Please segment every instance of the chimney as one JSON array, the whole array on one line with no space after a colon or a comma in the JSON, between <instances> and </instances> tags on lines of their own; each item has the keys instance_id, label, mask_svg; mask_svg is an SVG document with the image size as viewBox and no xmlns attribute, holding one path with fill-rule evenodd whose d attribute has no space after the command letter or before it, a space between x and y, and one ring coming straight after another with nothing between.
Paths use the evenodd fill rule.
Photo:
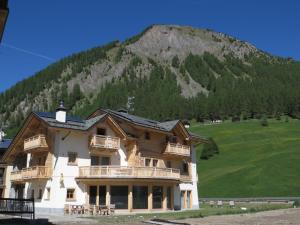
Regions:
<instances>
[{"instance_id":1,"label":"chimney","mask_svg":"<svg viewBox=\"0 0 300 225\"><path fill-rule=\"evenodd\" d=\"M65 107L64 106L64 101L60 101L59 107L56 110L56 120L60 122L65 123L66 121L66 111L67 111Z\"/></svg>"}]
</instances>

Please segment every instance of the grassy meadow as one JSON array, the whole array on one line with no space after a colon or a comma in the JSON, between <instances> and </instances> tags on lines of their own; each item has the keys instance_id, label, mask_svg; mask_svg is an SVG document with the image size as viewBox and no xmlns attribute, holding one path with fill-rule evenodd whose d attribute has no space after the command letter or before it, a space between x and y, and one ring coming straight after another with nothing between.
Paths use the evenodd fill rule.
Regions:
<instances>
[{"instance_id":1,"label":"grassy meadow","mask_svg":"<svg viewBox=\"0 0 300 225\"><path fill-rule=\"evenodd\" d=\"M197 149L197 166L199 181L198 185L199 197L271 197L300 196L300 121L289 119L289 121L272 119L274 120L268 120L270 126L264 127L260 126L260 121L256 120L243 121L234 123L228 121L221 124L207 125L196 123L192 123L190 130L195 133L208 137L213 137L220 149L220 154L213 157L208 160L201 160L200 156L202 149L201 144Z\"/></svg>"}]
</instances>

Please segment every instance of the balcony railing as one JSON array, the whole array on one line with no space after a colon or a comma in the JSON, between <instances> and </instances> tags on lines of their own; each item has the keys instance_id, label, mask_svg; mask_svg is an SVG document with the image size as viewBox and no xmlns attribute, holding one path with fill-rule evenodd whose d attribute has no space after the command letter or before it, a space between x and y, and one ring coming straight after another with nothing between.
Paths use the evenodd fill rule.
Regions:
<instances>
[{"instance_id":1,"label":"balcony railing","mask_svg":"<svg viewBox=\"0 0 300 225\"><path fill-rule=\"evenodd\" d=\"M17 171L11 172L11 181L24 181L36 179L46 179L50 178L52 174L51 175L52 171L51 168L44 166L35 166L33 167L25 168L21 170Z\"/></svg>"},{"instance_id":2,"label":"balcony railing","mask_svg":"<svg viewBox=\"0 0 300 225\"><path fill-rule=\"evenodd\" d=\"M180 177L180 181L185 182L191 182L192 181L192 177L189 175L182 175L181 173Z\"/></svg>"},{"instance_id":3,"label":"balcony railing","mask_svg":"<svg viewBox=\"0 0 300 225\"><path fill-rule=\"evenodd\" d=\"M77 178L151 178L166 179L170 179L179 180L180 178L180 170L176 169L168 168L146 167L137 167L115 166L87 166L85 167L79 167L79 177Z\"/></svg>"},{"instance_id":4,"label":"balcony railing","mask_svg":"<svg viewBox=\"0 0 300 225\"><path fill-rule=\"evenodd\" d=\"M47 150L48 146L47 144L45 135L40 134L32 137L28 138L24 140L24 151L28 151L40 149L41 150Z\"/></svg>"},{"instance_id":5,"label":"balcony railing","mask_svg":"<svg viewBox=\"0 0 300 225\"><path fill-rule=\"evenodd\" d=\"M173 143L168 143L165 150L164 154L177 155L184 156L188 156L189 158L190 154L190 146L180 144L176 143L177 144Z\"/></svg>"},{"instance_id":6,"label":"balcony railing","mask_svg":"<svg viewBox=\"0 0 300 225\"><path fill-rule=\"evenodd\" d=\"M90 147L98 149L112 149L116 150L120 148L120 138L116 137L107 136L101 135L94 135L91 140L90 145Z\"/></svg>"}]
</instances>

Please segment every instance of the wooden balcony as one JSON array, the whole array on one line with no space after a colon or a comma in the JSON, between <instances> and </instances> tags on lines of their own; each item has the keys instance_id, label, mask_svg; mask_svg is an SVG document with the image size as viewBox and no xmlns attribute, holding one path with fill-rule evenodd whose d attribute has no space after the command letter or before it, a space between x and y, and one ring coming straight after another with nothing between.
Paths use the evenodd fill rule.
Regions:
<instances>
[{"instance_id":1,"label":"wooden balcony","mask_svg":"<svg viewBox=\"0 0 300 225\"><path fill-rule=\"evenodd\" d=\"M109 150L118 150L120 147L120 138L116 137L107 136L101 135L93 135L90 143L90 147L93 149L104 150L108 149Z\"/></svg>"},{"instance_id":2,"label":"wooden balcony","mask_svg":"<svg viewBox=\"0 0 300 225\"><path fill-rule=\"evenodd\" d=\"M165 149L164 154L167 155L179 156L190 157L190 146L180 144L176 143L168 143Z\"/></svg>"},{"instance_id":3,"label":"wooden balcony","mask_svg":"<svg viewBox=\"0 0 300 225\"><path fill-rule=\"evenodd\" d=\"M44 166L35 166L33 167L25 168L21 170L12 172L10 178L12 182L24 182L36 179L48 179L51 177L52 173L52 172L51 168Z\"/></svg>"},{"instance_id":4,"label":"wooden balcony","mask_svg":"<svg viewBox=\"0 0 300 225\"><path fill-rule=\"evenodd\" d=\"M39 134L32 137L28 138L24 140L24 151L26 152L43 151L48 151L48 144L47 144L45 135Z\"/></svg>"},{"instance_id":5,"label":"wooden balcony","mask_svg":"<svg viewBox=\"0 0 300 225\"><path fill-rule=\"evenodd\" d=\"M84 167L79 167L79 174L78 179L85 178L131 178L150 179L148 178L155 179L164 179L179 180L180 178L180 171L177 169L168 168L146 167L136 167L116 166L88 166Z\"/></svg>"}]
</instances>

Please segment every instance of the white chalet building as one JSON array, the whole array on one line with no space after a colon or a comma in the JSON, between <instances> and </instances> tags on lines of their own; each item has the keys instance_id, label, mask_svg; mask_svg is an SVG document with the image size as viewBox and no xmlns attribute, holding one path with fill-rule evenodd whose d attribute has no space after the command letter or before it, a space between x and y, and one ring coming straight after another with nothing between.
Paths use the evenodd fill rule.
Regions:
<instances>
[{"instance_id":1,"label":"white chalet building","mask_svg":"<svg viewBox=\"0 0 300 225\"><path fill-rule=\"evenodd\" d=\"M2 160L7 164L6 178L9 192L4 197L35 198L36 212L63 213L65 204L80 205L106 205L115 204L116 211L123 210L128 212L143 211L194 209L199 207L197 187L196 156L194 146L204 141L202 138L189 132L184 126L180 120L164 122L159 122L131 115L124 111L116 111L99 109L85 120L79 118L67 116L62 103L55 113L34 112L29 115L23 125L5 153Z\"/></svg>"}]
</instances>

